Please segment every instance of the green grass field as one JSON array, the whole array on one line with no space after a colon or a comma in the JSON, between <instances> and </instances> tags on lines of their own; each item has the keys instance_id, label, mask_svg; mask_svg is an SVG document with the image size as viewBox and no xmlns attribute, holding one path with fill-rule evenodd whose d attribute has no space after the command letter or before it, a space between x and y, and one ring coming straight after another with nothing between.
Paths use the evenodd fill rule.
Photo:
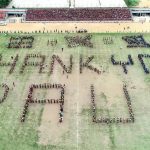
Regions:
<instances>
[{"instance_id":1,"label":"green grass field","mask_svg":"<svg viewBox=\"0 0 150 150\"><path fill-rule=\"evenodd\" d=\"M43 34L30 34L35 38L32 49L8 49L7 46L11 36L21 36L21 34L0 34L0 53L3 57L2 60L8 63L11 59L11 56L19 55L19 60L17 63L14 73L9 75L9 67L0 67L0 84L5 83L9 86L10 90L7 98L4 102L0 104L0 150L149 150L150 144L150 105L149 101L150 93L150 74L146 75L138 59L138 54L150 54L150 48L127 48L127 43L122 40L122 35L128 35L123 33L103 34L92 34L92 43L94 44L94 48L83 47L69 48L68 47L64 38L65 34ZM64 123L58 125L54 128L53 120L49 117L48 120L43 120L45 105L32 105L30 108L25 122L21 124L20 119L28 92L29 86L33 83L58 83L66 84ZM68 80L62 73L62 68L56 67L56 71L54 75L48 75L48 71L49 67L45 69L45 73L41 74L38 73L38 68L28 67L26 68L24 73L20 74L19 72L24 60L25 54L32 54L39 53L47 56L45 64L50 65L52 55L56 54L61 57L65 64L68 64L70 55L72 54L74 63L72 75L70 73ZM92 83L95 87L97 108L97 114L106 117L129 117L128 110L124 95L123 96L122 86L125 82L128 87L128 90L131 98L133 110L135 115L135 122L130 124L96 124L92 122L91 106L90 101L90 86ZM86 61L87 56L88 57L93 55L95 60L90 63L98 68L102 68L105 72L100 75L98 75L91 71L84 69L83 74L79 74L79 60L81 53ZM111 54L114 54L117 60L127 61L128 54L131 54L135 65L127 67L128 71L127 75L123 73L122 67L118 66L113 66L110 60ZM107 46L103 42L103 37L112 37L115 43ZM47 40L53 40L57 39L58 43L55 47L47 46ZM145 40L150 43L150 34L144 34ZM144 59L147 66L150 70L150 59ZM45 145L40 143L41 139L47 141ZM51 130L53 129L57 130L56 135ZM45 129L39 131L40 126ZM2 88L0 89L0 95L2 95ZM13 87L13 82L15 82L15 87ZM60 50L63 46L64 51ZM72 36L77 34L68 34ZM46 129L43 127L46 123ZM43 94L47 95L48 92ZM51 135L47 133L53 133ZM59 134L57 138L57 133Z\"/></svg>"}]
</instances>

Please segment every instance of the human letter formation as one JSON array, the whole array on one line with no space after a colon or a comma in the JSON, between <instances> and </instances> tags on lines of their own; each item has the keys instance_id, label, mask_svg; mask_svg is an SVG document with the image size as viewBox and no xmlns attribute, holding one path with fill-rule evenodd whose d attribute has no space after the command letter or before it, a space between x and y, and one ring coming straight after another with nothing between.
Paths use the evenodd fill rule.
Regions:
<instances>
[{"instance_id":1,"label":"human letter formation","mask_svg":"<svg viewBox=\"0 0 150 150\"><path fill-rule=\"evenodd\" d=\"M131 100L127 90L126 85L123 86L123 89L127 104L129 113L129 116L131 117L127 118L115 117L113 118L101 117L97 119L96 107L95 98L94 87L95 86L91 85L91 101L92 115L92 119L94 123L108 123L106 124L115 123L133 123L135 121L134 114L132 108Z\"/></svg>"},{"instance_id":2,"label":"human letter formation","mask_svg":"<svg viewBox=\"0 0 150 150\"><path fill-rule=\"evenodd\" d=\"M0 87L4 88L4 93L2 97L0 99L0 103L4 102L4 101L7 97L8 96L9 88L7 85L8 84L1 84Z\"/></svg>"},{"instance_id":3,"label":"human letter formation","mask_svg":"<svg viewBox=\"0 0 150 150\"><path fill-rule=\"evenodd\" d=\"M113 65L121 65L125 74L127 74L128 73L127 66L132 65L134 65L134 62L131 56L132 55L128 55L128 61L127 62L117 61L115 60L114 55L111 55L111 61Z\"/></svg>"},{"instance_id":4,"label":"human letter formation","mask_svg":"<svg viewBox=\"0 0 150 150\"><path fill-rule=\"evenodd\" d=\"M26 100L22 114L21 118L21 122L24 122L25 121L26 115L29 109L29 104L58 104L60 105L59 120L60 124L63 120L63 116L64 106L64 99L65 89L65 85L57 84L53 84L46 83L42 84L37 84L39 85L34 84L29 87L29 92L27 97ZM57 89L59 90L60 88L61 92L61 96L60 99L44 99L40 100L36 99L33 98L33 92L37 89Z\"/></svg>"}]
</instances>

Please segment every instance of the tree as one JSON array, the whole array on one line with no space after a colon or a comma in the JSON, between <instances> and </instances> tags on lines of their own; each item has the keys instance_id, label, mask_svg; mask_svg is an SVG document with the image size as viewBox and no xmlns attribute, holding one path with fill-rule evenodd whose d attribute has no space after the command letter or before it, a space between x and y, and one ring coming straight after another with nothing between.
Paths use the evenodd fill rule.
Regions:
<instances>
[{"instance_id":1,"label":"tree","mask_svg":"<svg viewBox=\"0 0 150 150\"><path fill-rule=\"evenodd\" d=\"M0 8L5 8L7 5L8 7L8 3L9 4L11 0L0 0Z\"/></svg>"},{"instance_id":2,"label":"tree","mask_svg":"<svg viewBox=\"0 0 150 150\"><path fill-rule=\"evenodd\" d=\"M141 1L139 0L127 0L127 4L130 6L134 6L139 5L137 4Z\"/></svg>"}]
</instances>

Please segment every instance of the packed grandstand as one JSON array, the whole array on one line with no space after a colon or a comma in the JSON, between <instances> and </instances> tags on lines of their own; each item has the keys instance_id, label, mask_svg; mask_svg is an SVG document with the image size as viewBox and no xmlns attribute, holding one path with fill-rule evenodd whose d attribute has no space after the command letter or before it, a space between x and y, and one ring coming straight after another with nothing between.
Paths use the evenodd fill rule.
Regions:
<instances>
[{"instance_id":1,"label":"packed grandstand","mask_svg":"<svg viewBox=\"0 0 150 150\"><path fill-rule=\"evenodd\" d=\"M98 22L109 21L130 21L134 20L133 17L141 16L150 14L150 10L140 10L128 8L124 0L71 0L54 0L56 1L50 0L25 0L12 0L9 5L5 9L1 9L0 12L0 22L8 20L8 18L19 17L21 17L21 22L32 22L39 21L37 22L44 21L48 22L63 21L94 21Z\"/></svg>"},{"instance_id":2,"label":"packed grandstand","mask_svg":"<svg viewBox=\"0 0 150 150\"><path fill-rule=\"evenodd\" d=\"M31 9L27 10L26 17L26 21L108 21L125 20L127 21L132 19L131 14L129 10L125 8L113 8L105 9L107 8L97 9L91 9L83 8L79 8L77 9L38 9L40 10L35 9Z\"/></svg>"}]
</instances>

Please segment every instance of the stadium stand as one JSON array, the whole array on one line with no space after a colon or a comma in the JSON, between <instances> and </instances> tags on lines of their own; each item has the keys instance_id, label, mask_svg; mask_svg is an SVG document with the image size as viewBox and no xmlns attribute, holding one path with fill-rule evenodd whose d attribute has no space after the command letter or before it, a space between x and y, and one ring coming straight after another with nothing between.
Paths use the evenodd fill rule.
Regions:
<instances>
[{"instance_id":1,"label":"stadium stand","mask_svg":"<svg viewBox=\"0 0 150 150\"><path fill-rule=\"evenodd\" d=\"M0 11L0 21L5 20L6 14L4 11Z\"/></svg>"},{"instance_id":2,"label":"stadium stand","mask_svg":"<svg viewBox=\"0 0 150 150\"><path fill-rule=\"evenodd\" d=\"M132 17L129 9L127 8L99 8L95 9L91 8L77 8L73 9L63 8L52 8L50 9L28 9L26 15L26 21L131 21L132 19Z\"/></svg>"}]
</instances>

